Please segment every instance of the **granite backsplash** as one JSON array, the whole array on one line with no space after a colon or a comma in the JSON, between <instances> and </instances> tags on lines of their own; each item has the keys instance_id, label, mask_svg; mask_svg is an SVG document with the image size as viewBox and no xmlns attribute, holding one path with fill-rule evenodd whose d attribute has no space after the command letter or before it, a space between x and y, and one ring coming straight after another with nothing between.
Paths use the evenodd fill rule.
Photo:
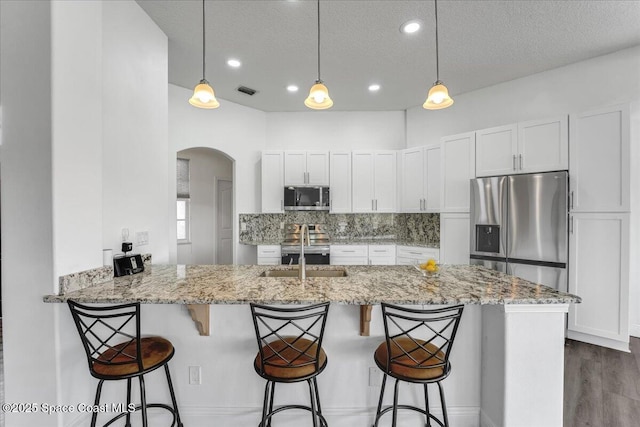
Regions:
<instances>
[{"instance_id":1,"label":"granite backsplash","mask_svg":"<svg viewBox=\"0 0 640 427\"><path fill-rule=\"evenodd\" d=\"M281 214L240 214L240 243L269 242L278 242L284 239L284 230L280 227L282 223L318 223L325 224L332 240L369 239L374 238L393 239L430 244L440 244L440 215L436 213L397 214L393 213L383 214L331 214L324 212L288 212Z\"/></svg>"}]
</instances>

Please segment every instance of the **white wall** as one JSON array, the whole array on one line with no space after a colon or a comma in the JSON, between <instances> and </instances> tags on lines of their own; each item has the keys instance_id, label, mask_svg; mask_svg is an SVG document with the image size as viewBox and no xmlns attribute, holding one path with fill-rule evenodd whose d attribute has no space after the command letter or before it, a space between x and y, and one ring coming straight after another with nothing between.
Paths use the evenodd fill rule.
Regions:
<instances>
[{"instance_id":1,"label":"white wall","mask_svg":"<svg viewBox=\"0 0 640 427\"><path fill-rule=\"evenodd\" d=\"M55 290L53 252L52 164L51 29L51 8L48 3L34 2L3 2L0 6L0 83L2 98L3 119L2 130L3 134L1 179L2 183L2 267L4 374L5 402L56 402L58 380L55 313L60 307L42 304L42 296ZM4 418L7 426L57 425L56 418L41 414L6 413Z\"/></svg>"},{"instance_id":2,"label":"white wall","mask_svg":"<svg viewBox=\"0 0 640 427\"><path fill-rule=\"evenodd\" d=\"M455 104L446 110L430 111L417 107L407 110L407 147L438 143L440 138L444 136L527 120L585 111L607 105L626 103L631 105L632 198L631 229L630 312L631 334L640 337L640 270L636 264L640 251L640 175L638 171L640 164L640 75L640 46L544 72L472 92L455 96Z\"/></svg>"},{"instance_id":3,"label":"white wall","mask_svg":"<svg viewBox=\"0 0 640 427\"><path fill-rule=\"evenodd\" d=\"M215 222L216 214L216 178L231 180L233 172L233 162L220 153L208 148L194 148L178 152L177 157L190 160L190 222L191 230L190 243L178 244L177 264L216 264L216 226Z\"/></svg>"},{"instance_id":4,"label":"white wall","mask_svg":"<svg viewBox=\"0 0 640 427\"><path fill-rule=\"evenodd\" d=\"M453 97L456 103L451 107L444 110L429 111L417 106L407 110L407 147L419 146L439 142L440 137L454 134L523 121L588 110L595 107L639 100L640 96L640 46L573 64Z\"/></svg>"},{"instance_id":5,"label":"white wall","mask_svg":"<svg viewBox=\"0 0 640 427\"><path fill-rule=\"evenodd\" d=\"M168 209L169 166L167 162L168 136L168 115L167 92L168 70L167 37L134 1L116 2L104 1L103 6L104 11L103 30L103 150L102 154L103 176L102 196L103 214L103 248L112 248L116 254L120 251L122 228L128 228L135 252L151 252L155 263L169 262L168 238L167 231L172 224ZM149 231L149 244L138 249L135 245L135 233L139 231Z\"/></svg>"},{"instance_id":6,"label":"white wall","mask_svg":"<svg viewBox=\"0 0 640 427\"><path fill-rule=\"evenodd\" d=\"M405 111L375 112L362 112L310 111L308 112L267 113L266 142L268 149L313 149L317 150L384 149L400 149L405 148Z\"/></svg>"}]
</instances>

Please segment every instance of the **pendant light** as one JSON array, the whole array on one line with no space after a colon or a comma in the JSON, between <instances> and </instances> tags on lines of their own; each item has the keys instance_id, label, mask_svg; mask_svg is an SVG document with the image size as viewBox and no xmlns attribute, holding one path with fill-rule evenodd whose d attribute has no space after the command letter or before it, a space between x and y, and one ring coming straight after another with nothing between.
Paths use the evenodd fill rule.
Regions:
<instances>
[{"instance_id":1,"label":"pendant light","mask_svg":"<svg viewBox=\"0 0 640 427\"><path fill-rule=\"evenodd\" d=\"M436 52L436 70L437 78L435 83L429 91L427 99L423 105L423 108L431 110L443 109L449 107L454 103L453 99L449 96L448 89L439 78L439 66L438 23L437 4L437 0L434 0L435 8Z\"/></svg>"},{"instance_id":2,"label":"pendant light","mask_svg":"<svg viewBox=\"0 0 640 427\"><path fill-rule=\"evenodd\" d=\"M202 57L203 77L195 88L193 95L189 100L190 104L198 108L211 109L218 108L220 105L215 96L213 89L209 84L205 77L205 54L206 50L205 31L205 0L202 0L202 44L203 50Z\"/></svg>"},{"instance_id":3,"label":"pendant light","mask_svg":"<svg viewBox=\"0 0 640 427\"><path fill-rule=\"evenodd\" d=\"M320 71L320 0L317 0L317 30L318 28L317 56L318 78L310 90L308 98L303 102L307 107L312 109L321 110L330 108L333 104L333 102L329 96L328 90L321 80Z\"/></svg>"}]
</instances>

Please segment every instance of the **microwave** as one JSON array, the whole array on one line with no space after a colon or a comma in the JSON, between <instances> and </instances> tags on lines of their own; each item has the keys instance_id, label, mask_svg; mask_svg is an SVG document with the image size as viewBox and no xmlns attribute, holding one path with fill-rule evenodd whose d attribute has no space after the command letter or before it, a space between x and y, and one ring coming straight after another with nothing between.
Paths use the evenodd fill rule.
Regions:
<instances>
[{"instance_id":1,"label":"microwave","mask_svg":"<svg viewBox=\"0 0 640 427\"><path fill-rule=\"evenodd\" d=\"M330 208L330 196L329 187L323 186L312 186L298 187L288 186L284 188L284 211L308 211L313 210L328 211Z\"/></svg>"}]
</instances>

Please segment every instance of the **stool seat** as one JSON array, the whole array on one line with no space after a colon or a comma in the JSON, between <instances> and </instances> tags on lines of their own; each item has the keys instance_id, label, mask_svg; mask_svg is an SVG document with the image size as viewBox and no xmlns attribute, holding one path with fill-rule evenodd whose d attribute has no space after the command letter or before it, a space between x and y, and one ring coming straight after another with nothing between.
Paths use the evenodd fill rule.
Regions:
<instances>
[{"instance_id":1,"label":"stool seat","mask_svg":"<svg viewBox=\"0 0 640 427\"><path fill-rule=\"evenodd\" d=\"M374 359L380 369L395 377L399 377L407 379L424 380L432 380L443 377L445 373L444 367L440 365L445 359L445 354L436 346L423 340L401 337L390 340L391 344L391 352L388 351L387 341L385 341L379 345L374 354ZM389 363L388 357L390 353L393 363ZM434 364L439 366L432 367Z\"/></svg>"},{"instance_id":2,"label":"stool seat","mask_svg":"<svg viewBox=\"0 0 640 427\"><path fill-rule=\"evenodd\" d=\"M93 371L101 377L119 377L138 374L149 371L161 366L173 356L174 350L172 343L166 339L158 336L146 337L140 339L141 355L143 369L140 370L137 360L137 347L135 341L129 341L114 345L99 355L93 363ZM99 362L110 363L104 364Z\"/></svg>"},{"instance_id":3,"label":"stool seat","mask_svg":"<svg viewBox=\"0 0 640 427\"><path fill-rule=\"evenodd\" d=\"M325 352L321 347L318 352L317 344L307 339L290 336L270 343L262 347L264 359L264 365L259 351L256 357L254 363L257 372L263 372L266 376L278 379L291 380L308 377L316 374L324 368L327 361L327 357ZM318 356L318 367L316 370L316 353Z\"/></svg>"}]
</instances>

